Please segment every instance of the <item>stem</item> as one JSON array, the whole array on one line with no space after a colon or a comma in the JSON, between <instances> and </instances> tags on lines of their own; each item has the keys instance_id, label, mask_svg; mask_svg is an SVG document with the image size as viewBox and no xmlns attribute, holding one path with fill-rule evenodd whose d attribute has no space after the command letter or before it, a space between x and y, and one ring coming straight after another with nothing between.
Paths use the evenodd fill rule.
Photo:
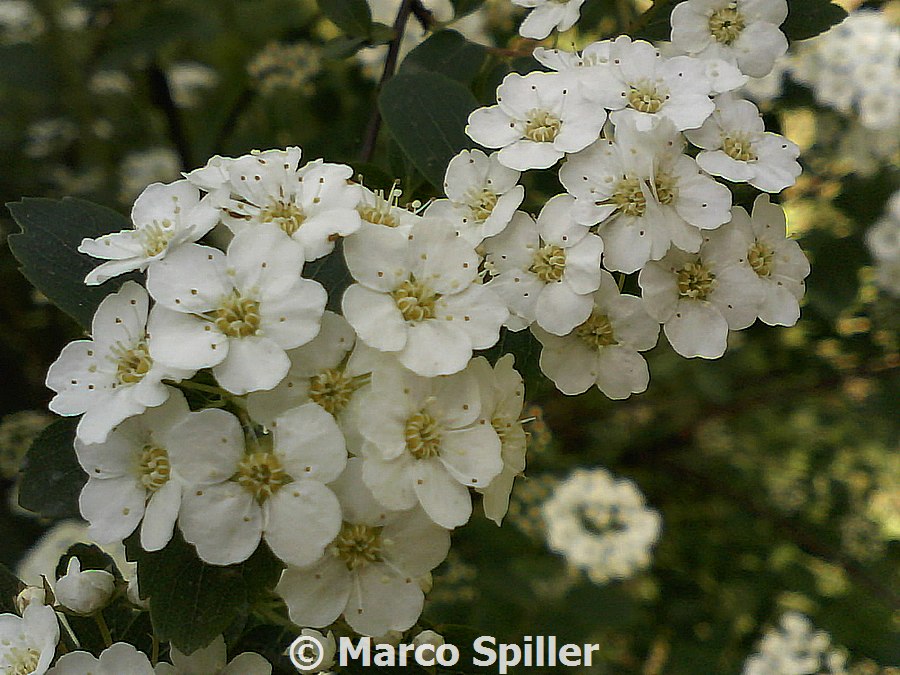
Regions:
<instances>
[{"instance_id":1,"label":"stem","mask_svg":"<svg viewBox=\"0 0 900 675\"><path fill-rule=\"evenodd\" d=\"M367 128L360 155L361 162L370 162L374 153L377 140L381 125L381 116L377 102L377 98L386 82L393 76L396 69L401 44L408 19L413 9L414 0L402 0L400 7L393 25L394 36L389 44L382 74L376 90L376 101Z\"/></svg>"},{"instance_id":2,"label":"stem","mask_svg":"<svg viewBox=\"0 0 900 675\"><path fill-rule=\"evenodd\" d=\"M196 390L217 395L223 397L228 397L229 393L218 387L210 385L207 385L186 380L172 384L177 387Z\"/></svg>"},{"instance_id":3,"label":"stem","mask_svg":"<svg viewBox=\"0 0 900 675\"><path fill-rule=\"evenodd\" d=\"M162 111L166 120L170 138L178 154L184 171L188 171L194 166L187 137L178 109L173 100L166 75L160 66L154 63L149 66L147 73L151 101Z\"/></svg>"},{"instance_id":4,"label":"stem","mask_svg":"<svg viewBox=\"0 0 900 675\"><path fill-rule=\"evenodd\" d=\"M97 611L93 616L103 639L106 647L110 647L113 643L111 634L102 612L103 611Z\"/></svg>"},{"instance_id":5,"label":"stem","mask_svg":"<svg viewBox=\"0 0 900 675\"><path fill-rule=\"evenodd\" d=\"M425 7L420 0L412 0L412 5L411 12L418 21L424 30L429 30L433 29L436 23L433 12Z\"/></svg>"},{"instance_id":6,"label":"stem","mask_svg":"<svg viewBox=\"0 0 900 675\"><path fill-rule=\"evenodd\" d=\"M155 631L152 635L151 658L151 664L155 667L158 662L159 658L159 648L160 646L159 639Z\"/></svg>"}]
</instances>

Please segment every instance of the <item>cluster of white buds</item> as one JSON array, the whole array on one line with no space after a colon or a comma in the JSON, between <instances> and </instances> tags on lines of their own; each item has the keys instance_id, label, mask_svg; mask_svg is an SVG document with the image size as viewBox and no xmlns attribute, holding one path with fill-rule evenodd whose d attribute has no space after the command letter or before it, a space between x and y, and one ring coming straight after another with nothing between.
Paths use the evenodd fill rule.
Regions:
<instances>
[{"instance_id":1,"label":"cluster of white buds","mask_svg":"<svg viewBox=\"0 0 900 675\"><path fill-rule=\"evenodd\" d=\"M829 634L815 629L808 617L796 612L787 612L782 615L778 629L769 629L759 642L758 652L749 657L744 664L743 675L777 675L783 673L795 673L799 675L846 675L846 654L832 647Z\"/></svg>"}]
</instances>

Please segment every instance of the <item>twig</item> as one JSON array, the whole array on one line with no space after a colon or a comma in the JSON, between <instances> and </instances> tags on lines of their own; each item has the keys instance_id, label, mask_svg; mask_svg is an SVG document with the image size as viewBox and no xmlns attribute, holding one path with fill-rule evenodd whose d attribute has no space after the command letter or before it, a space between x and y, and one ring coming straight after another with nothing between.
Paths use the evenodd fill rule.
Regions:
<instances>
[{"instance_id":1,"label":"twig","mask_svg":"<svg viewBox=\"0 0 900 675\"><path fill-rule=\"evenodd\" d=\"M188 171L194 167L189 145L178 109L173 100L166 75L159 65L154 63L150 65L147 71L151 102L159 108L164 115L167 123L170 138L178 154L184 171Z\"/></svg>"},{"instance_id":2,"label":"twig","mask_svg":"<svg viewBox=\"0 0 900 675\"><path fill-rule=\"evenodd\" d=\"M381 125L381 117L377 99L384 85L394 74L398 60L400 47L408 19L413 10L413 5L416 0L403 0L399 9L393 25L394 36L389 44L382 75L376 90L376 99L368 125L360 155L361 162L370 162L374 153L377 140Z\"/></svg>"},{"instance_id":3,"label":"twig","mask_svg":"<svg viewBox=\"0 0 900 675\"><path fill-rule=\"evenodd\" d=\"M411 13L418 21L424 30L432 30L436 23L433 12L424 6L421 0L412 0Z\"/></svg>"}]
</instances>

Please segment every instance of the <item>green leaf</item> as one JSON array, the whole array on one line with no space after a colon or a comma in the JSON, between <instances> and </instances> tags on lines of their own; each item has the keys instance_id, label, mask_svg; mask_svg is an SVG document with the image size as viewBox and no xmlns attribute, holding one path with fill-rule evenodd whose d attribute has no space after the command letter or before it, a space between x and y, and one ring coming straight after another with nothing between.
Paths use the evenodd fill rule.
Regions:
<instances>
[{"instance_id":1,"label":"green leaf","mask_svg":"<svg viewBox=\"0 0 900 675\"><path fill-rule=\"evenodd\" d=\"M438 73L468 85L480 70L487 53L483 46L470 42L457 32L452 30L444 30L434 34L411 51L403 61L400 72L411 73L424 70Z\"/></svg>"},{"instance_id":2,"label":"green leaf","mask_svg":"<svg viewBox=\"0 0 900 675\"><path fill-rule=\"evenodd\" d=\"M788 17L781 28L790 41L805 40L813 37L825 31L844 20L847 16L847 12L840 6L826 0L792 0L788 3L789 11Z\"/></svg>"},{"instance_id":3,"label":"green leaf","mask_svg":"<svg viewBox=\"0 0 900 675\"><path fill-rule=\"evenodd\" d=\"M395 37L395 32L393 28L382 23L376 22L372 23L367 44L372 46L389 42Z\"/></svg>"},{"instance_id":4,"label":"green leaf","mask_svg":"<svg viewBox=\"0 0 900 675\"><path fill-rule=\"evenodd\" d=\"M372 26L371 12L366 0L319 0L319 7L323 14L342 30L347 36L362 37L369 37Z\"/></svg>"},{"instance_id":5,"label":"green leaf","mask_svg":"<svg viewBox=\"0 0 900 675\"><path fill-rule=\"evenodd\" d=\"M454 20L460 19L460 18L477 10L484 4L485 0L451 0L454 8Z\"/></svg>"},{"instance_id":6,"label":"green leaf","mask_svg":"<svg viewBox=\"0 0 900 675\"><path fill-rule=\"evenodd\" d=\"M16 613L15 601L16 597L24 585L5 565L0 564L0 613Z\"/></svg>"},{"instance_id":7,"label":"green leaf","mask_svg":"<svg viewBox=\"0 0 900 675\"><path fill-rule=\"evenodd\" d=\"M80 492L88 477L78 462L74 447L75 432L78 418L64 418L55 421L43 430L34 441L24 459L19 494L19 506L47 518L80 517L78 500Z\"/></svg>"},{"instance_id":8,"label":"green leaf","mask_svg":"<svg viewBox=\"0 0 900 675\"><path fill-rule=\"evenodd\" d=\"M404 153L432 185L440 189L443 183L445 171L450 159L460 151L473 145L464 132L469 113L479 105L469 90L458 82L438 73L401 73L386 82L379 96L379 107L386 125Z\"/></svg>"},{"instance_id":9,"label":"green leaf","mask_svg":"<svg viewBox=\"0 0 900 675\"><path fill-rule=\"evenodd\" d=\"M208 565L199 559L194 548L176 532L169 544L159 552L143 552L134 534L126 542L127 556L138 563L138 584L142 598L149 598L150 614L155 633L164 641L169 641L181 651L189 654L207 645L233 622L246 616L257 597L275 585L282 569L280 561L262 544L248 560L240 564L225 566Z\"/></svg>"},{"instance_id":10,"label":"green leaf","mask_svg":"<svg viewBox=\"0 0 900 675\"><path fill-rule=\"evenodd\" d=\"M8 236L9 247L21 265L21 271L30 282L54 304L72 317L85 329L89 329L94 312L104 297L118 289L127 279L136 279L137 275L124 275L99 286L85 286L83 282L85 275L102 262L76 251L83 238L92 238L131 227L130 220L117 212L87 201L71 198L57 200L38 198L26 198L7 205L13 217L23 232Z\"/></svg>"},{"instance_id":11,"label":"green leaf","mask_svg":"<svg viewBox=\"0 0 900 675\"><path fill-rule=\"evenodd\" d=\"M325 59L336 60L341 60L351 56L368 44L367 38L363 37L350 37L342 35L328 41L323 47L322 54Z\"/></svg>"},{"instance_id":12,"label":"green leaf","mask_svg":"<svg viewBox=\"0 0 900 675\"><path fill-rule=\"evenodd\" d=\"M82 571L89 570L102 570L110 573L120 582L124 581L123 577L112 557L93 544L77 543L69 547L59 560L56 567L55 574L57 578L66 574L68 568L69 560L74 557L78 558Z\"/></svg>"},{"instance_id":13,"label":"green leaf","mask_svg":"<svg viewBox=\"0 0 900 675\"><path fill-rule=\"evenodd\" d=\"M651 41L668 40L670 36L670 17L675 6L680 3L670 0L655 0L653 5L637 19L634 29L630 32L632 39L641 39Z\"/></svg>"}]
</instances>

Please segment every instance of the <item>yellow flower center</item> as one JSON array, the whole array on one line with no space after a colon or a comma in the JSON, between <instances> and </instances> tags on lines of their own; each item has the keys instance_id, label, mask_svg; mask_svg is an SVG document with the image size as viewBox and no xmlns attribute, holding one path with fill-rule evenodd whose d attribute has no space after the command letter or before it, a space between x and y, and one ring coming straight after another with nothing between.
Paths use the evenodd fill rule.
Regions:
<instances>
[{"instance_id":1,"label":"yellow flower center","mask_svg":"<svg viewBox=\"0 0 900 675\"><path fill-rule=\"evenodd\" d=\"M731 3L727 7L714 11L710 17L708 23L709 30L717 42L729 46L733 44L745 28L745 20L741 13L737 10L736 3Z\"/></svg>"},{"instance_id":2,"label":"yellow flower center","mask_svg":"<svg viewBox=\"0 0 900 675\"><path fill-rule=\"evenodd\" d=\"M381 552L382 548L381 532L382 528L358 524L351 524L344 522L340 532L332 544L331 551L333 555L343 561L347 567L351 571L375 562L382 562Z\"/></svg>"},{"instance_id":3,"label":"yellow flower center","mask_svg":"<svg viewBox=\"0 0 900 675\"><path fill-rule=\"evenodd\" d=\"M290 236L298 231L306 219L306 216L300 206L291 201L275 200L261 210L260 217L261 221L267 223L274 223Z\"/></svg>"},{"instance_id":4,"label":"yellow flower center","mask_svg":"<svg viewBox=\"0 0 900 675\"><path fill-rule=\"evenodd\" d=\"M602 347L616 344L612 326L608 316L599 312L595 309L587 320L575 329L576 336L582 340L591 349L598 350Z\"/></svg>"},{"instance_id":5,"label":"yellow flower center","mask_svg":"<svg viewBox=\"0 0 900 675\"><path fill-rule=\"evenodd\" d=\"M538 249L533 255L532 263L530 270L542 281L546 283L559 281L563 277L566 263L566 253L560 246L549 244Z\"/></svg>"},{"instance_id":6,"label":"yellow flower center","mask_svg":"<svg viewBox=\"0 0 900 675\"><path fill-rule=\"evenodd\" d=\"M118 345L114 346L111 351L116 358L116 384L135 384L141 381L151 368L153 363L148 350L146 340L142 340L130 350Z\"/></svg>"},{"instance_id":7,"label":"yellow flower center","mask_svg":"<svg viewBox=\"0 0 900 675\"><path fill-rule=\"evenodd\" d=\"M757 156L753 150L752 144L749 139L741 135L726 136L723 141L723 151L730 157L738 161L752 161L757 159Z\"/></svg>"},{"instance_id":8,"label":"yellow flower center","mask_svg":"<svg viewBox=\"0 0 900 675\"><path fill-rule=\"evenodd\" d=\"M285 472L278 457L272 452L262 451L246 455L239 463L237 472L235 477L238 483L254 496L258 502L262 503L286 484L293 482L293 478Z\"/></svg>"},{"instance_id":9,"label":"yellow flower center","mask_svg":"<svg viewBox=\"0 0 900 675\"><path fill-rule=\"evenodd\" d=\"M175 234L175 228L170 220L166 219L160 222L155 221L140 228L140 236L145 255L148 257L153 257L158 255L167 249L169 243Z\"/></svg>"},{"instance_id":10,"label":"yellow flower center","mask_svg":"<svg viewBox=\"0 0 900 675\"><path fill-rule=\"evenodd\" d=\"M312 377L310 381L309 398L328 412L334 415L343 410L349 402L354 392L360 385L352 378L345 375L342 370L335 368L327 369Z\"/></svg>"},{"instance_id":11,"label":"yellow flower center","mask_svg":"<svg viewBox=\"0 0 900 675\"><path fill-rule=\"evenodd\" d=\"M537 142L551 142L556 138L560 131L562 123L559 117L548 111L536 109L532 109L527 114L524 136L528 139Z\"/></svg>"},{"instance_id":12,"label":"yellow flower center","mask_svg":"<svg viewBox=\"0 0 900 675\"><path fill-rule=\"evenodd\" d=\"M748 262L757 275L764 278L770 276L772 268L774 256L774 249L764 242L757 239L748 251Z\"/></svg>"},{"instance_id":13,"label":"yellow flower center","mask_svg":"<svg viewBox=\"0 0 900 675\"><path fill-rule=\"evenodd\" d=\"M241 338L254 335L259 331L260 325L259 303L252 299L242 297L239 291L235 289L223 299L219 308L214 313L214 322L217 328L228 337L235 338Z\"/></svg>"},{"instance_id":14,"label":"yellow flower center","mask_svg":"<svg viewBox=\"0 0 900 675\"><path fill-rule=\"evenodd\" d=\"M682 269L677 272L677 285L680 297L706 301L716 286L716 276L699 261L686 263Z\"/></svg>"},{"instance_id":15,"label":"yellow flower center","mask_svg":"<svg viewBox=\"0 0 900 675\"><path fill-rule=\"evenodd\" d=\"M660 172L655 175L654 183L656 190L656 197L660 204L665 205L671 205L677 198L677 185L675 179L666 173Z\"/></svg>"},{"instance_id":16,"label":"yellow flower center","mask_svg":"<svg viewBox=\"0 0 900 675\"><path fill-rule=\"evenodd\" d=\"M31 675L36 670L40 660L40 652L36 649L30 647L26 648L22 647L11 647L6 654L6 659L5 672L11 675Z\"/></svg>"},{"instance_id":17,"label":"yellow flower center","mask_svg":"<svg viewBox=\"0 0 900 675\"><path fill-rule=\"evenodd\" d=\"M656 113L662 108L669 95L654 83L644 82L637 85L631 85L628 95L628 105L634 109L646 113Z\"/></svg>"},{"instance_id":18,"label":"yellow flower center","mask_svg":"<svg viewBox=\"0 0 900 675\"><path fill-rule=\"evenodd\" d=\"M405 321L420 322L435 317L436 301L440 298L439 294L434 293L429 287L422 283L410 278L399 285L391 294Z\"/></svg>"},{"instance_id":19,"label":"yellow flower center","mask_svg":"<svg viewBox=\"0 0 900 675\"><path fill-rule=\"evenodd\" d=\"M437 421L428 413L423 410L410 417L406 422L405 435L406 448L415 459L424 459L439 456L441 444L441 429Z\"/></svg>"},{"instance_id":20,"label":"yellow flower center","mask_svg":"<svg viewBox=\"0 0 900 675\"><path fill-rule=\"evenodd\" d=\"M489 218L498 200L498 195L487 188L485 188L469 196L469 205L474 219L479 222L483 222Z\"/></svg>"},{"instance_id":21,"label":"yellow flower center","mask_svg":"<svg viewBox=\"0 0 900 675\"><path fill-rule=\"evenodd\" d=\"M165 485L170 478L171 468L167 452L164 448L148 444L142 448L139 465L142 485L151 493L155 492Z\"/></svg>"},{"instance_id":22,"label":"yellow flower center","mask_svg":"<svg viewBox=\"0 0 900 675\"><path fill-rule=\"evenodd\" d=\"M614 191L608 202L613 204L623 213L628 216L637 217L642 217L646 209L646 199L643 192L640 179L633 177L627 177L622 179L617 183Z\"/></svg>"}]
</instances>

